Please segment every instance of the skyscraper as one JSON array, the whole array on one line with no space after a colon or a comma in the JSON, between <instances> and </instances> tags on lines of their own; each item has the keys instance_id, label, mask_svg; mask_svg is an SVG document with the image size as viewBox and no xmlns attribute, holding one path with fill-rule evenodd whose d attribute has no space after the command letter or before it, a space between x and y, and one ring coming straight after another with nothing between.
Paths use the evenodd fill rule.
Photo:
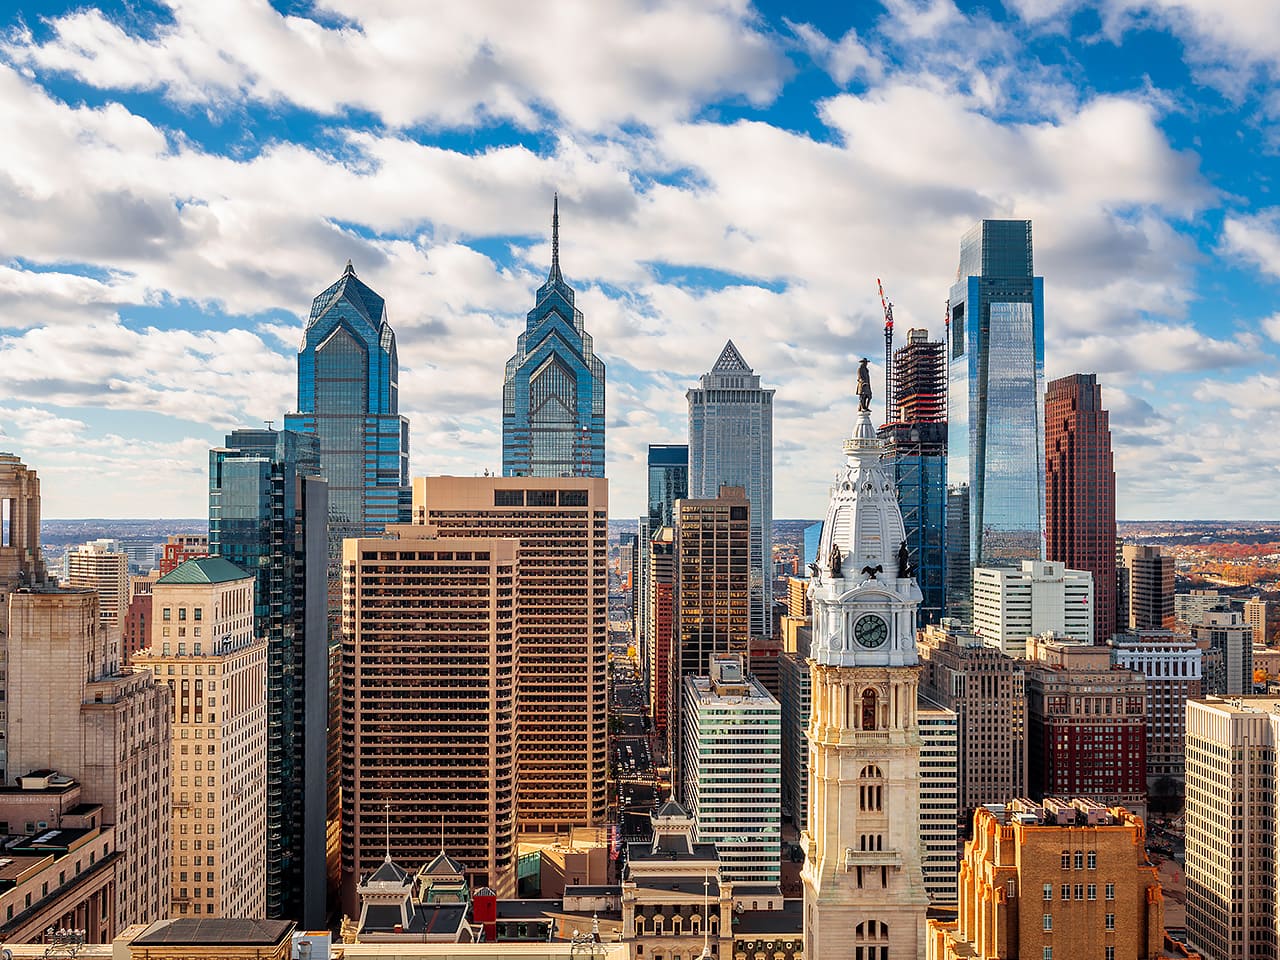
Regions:
<instances>
[{"instance_id":1,"label":"skyscraper","mask_svg":"<svg viewBox=\"0 0 1280 960\"><path fill-rule=\"evenodd\" d=\"M688 496L688 446L673 444L650 444L648 448L648 505L646 515L640 518L637 545L639 555L635 566L640 576L633 584L634 596L640 598L635 605L635 633L642 663L647 664L654 658L650 649L654 640L650 623L652 613L649 601L652 593L649 582L651 542L661 529L673 525L674 502Z\"/></svg>"},{"instance_id":2,"label":"skyscraper","mask_svg":"<svg viewBox=\"0 0 1280 960\"><path fill-rule=\"evenodd\" d=\"M1101 391L1095 374L1075 374L1050 382L1045 399L1046 559L1063 562L1069 568L1092 572L1094 587L1094 642L1105 643L1116 632L1115 478L1108 413L1102 406Z\"/></svg>"},{"instance_id":3,"label":"skyscraper","mask_svg":"<svg viewBox=\"0 0 1280 960\"><path fill-rule=\"evenodd\" d=\"M336 572L343 538L380 534L386 524L410 519L411 497L408 477L409 423L398 412L398 361L395 336L388 322L385 300L357 278L349 260L342 276L314 299L298 358L298 412L285 415L285 429L318 436L321 471L328 482L329 498L333 607L337 602Z\"/></svg>"},{"instance_id":4,"label":"skyscraper","mask_svg":"<svg viewBox=\"0 0 1280 960\"><path fill-rule=\"evenodd\" d=\"M524 611L516 652L518 675L514 696L517 728L517 827L523 831L559 832L569 827L603 823L607 809L607 703L606 668L608 645L608 482L602 478L564 478L427 477L414 479L414 522L435 527L439 538L512 538L521 544L520 573L514 603Z\"/></svg>"},{"instance_id":5,"label":"skyscraper","mask_svg":"<svg viewBox=\"0 0 1280 960\"><path fill-rule=\"evenodd\" d=\"M117 540L103 538L70 548L66 555L66 582L69 586L94 589L100 597L99 614L104 625L122 632L129 602L129 585L128 558Z\"/></svg>"},{"instance_id":6,"label":"skyscraper","mask_svg":"<svg viewBox=\"0 0 1280 960\"><path fill-rule=\"evenodd\" d=\"M957 279L950 292L948 333L949 391L948 405L947 612L968 620L974 567L1015 565L1021 560L1043 558L1044 480L1043 366L1044 354L1043 278L1033 276L1032 227L1028 220L983 220L962 238Z\"/></svg>"},{"instance_id":7,"label":"skyscraper","mask_svg":"<svg viewBox=\"0 0 1280 960\"><path fill-rule=\"evenodd\" d=\"M945 342L929 340L926 330L913 329L908 332L908 343L894 353L894 397L890 407L896 419L881 428L880 435L886 446L885 459L892 467L907 537L907 547L923 597L919 613L923 624L939 623L945 611L946 571L944 520L946 497L947 435Z\"/></svg>"},{"instance_id":8,"label":"skyscraper","mask_svg":"<svg viewBox=\"0 0 1280 960\"><path fill-rule=\"evenodd\" d=\"M395 525L383 537L345 541L344 550L343 645L343 911L358 917L357 884L389 856L417 868L445 848L472 872L472 886L489 886L508 898L515 893L517 755L516 664L523 611L518 602L521 543L513 538L436 537L434 529L420 525Z\"/></svg>"},{"instance_id":9,"label":"skyscraper","mask_svg":"<svg viewBox=\"0 0 1280 960\"><path fill-rule=\"evenodd\" d=\"M503 387L503 476L603 477L605 460L605 364L594 354L592 338L585 332L582 312L575 307L575 290L563 280L559 260L558 196L553 202L552 261L547 280L536 292L535 306L527 315L526 331L518 337L516 353L507 361Z\"/></svg>"},{"instance_id":10,"label":"skyscraper","mask_svg":"<svg viewBox=\"0 0 1280 960\"><path fill-rule=\"evenodd\" d=\"M326 914L326 876L336 880L336 861L326 871L326 821L336 818L336 769L330 769L326 724L330 686L327 611L327 482L320 477L319 440L314 434L243 428L225 436L225 445L210 452L209 497L209 551L254 574L254 636L267 640L266 677L267 750L266 755L266 917L298 919L312 929L323 925ZM335 779L335 797L327 796L326 780Z\"/></svg>"},{"instance_id":11,"label":"skyscraper","mask_svg":"<svg viewBox=\"0 0 1280 960\"><path fill-rule=\"evenodd\" d=\"M686 391L689 409L689 497L713 500L723 486L742 486L750 503L750 632L752 636L772 636L772 531L773 509L772 461L773 389L761 389L759 375L755 375L732 341L728 341L711 370L702 376L700 386Z\"/></svg>"},{"instance_id":12,"label":"skyscraper","mask_svg":"<svg viewBox=\"0 0 1280 960\"><path fill-rule=\"evenodd\" d=\"M1128 628L1133 629L1173 629L1175 625L1174 603L1175 593L1175 561L1173 556L1163 553L1160 547L1155 545L1125 544L1122 548L1122 561L1125 575L1121 578L1127 585L1127 601L1124 605L1128 612Z\"/></svg>"}]
</instances>

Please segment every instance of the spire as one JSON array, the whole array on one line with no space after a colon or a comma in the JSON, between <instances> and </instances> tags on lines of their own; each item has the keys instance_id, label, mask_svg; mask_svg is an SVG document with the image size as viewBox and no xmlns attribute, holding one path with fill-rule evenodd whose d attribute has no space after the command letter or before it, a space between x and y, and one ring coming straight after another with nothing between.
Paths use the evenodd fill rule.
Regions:
<instances>
[{"instance_id":1,"label":"spire","mask_svg":"<svg viewBox=\"0 0 1280 960\"><path fill-rule=\"evenodd\" d=\"M354 277L356 272L354 271L352 261L349 259L347 260L343 275L345 277L349 276Z\"/></svg>"},{"instance_id":2,"label":"spire","mask_svg":"<svg viewBox=\"0 0 1280 960\"><path fill-rule=\"evenodd\" d=\"M558 205L558 191L553 196L552 244L552 260L548 280L559 283L562 279L559 261L559 228Z\"/></svg>"},{"instance_id":3,"label":"spire","mask_svg":"<svg viewBox=\"0 0 1280 960\"><path fill-rule=\"evenodd\" d=\"M386 849L385 862L391 863L390 850L390 803L384 804L386 831Z\"/></svg>"}]
</instances>

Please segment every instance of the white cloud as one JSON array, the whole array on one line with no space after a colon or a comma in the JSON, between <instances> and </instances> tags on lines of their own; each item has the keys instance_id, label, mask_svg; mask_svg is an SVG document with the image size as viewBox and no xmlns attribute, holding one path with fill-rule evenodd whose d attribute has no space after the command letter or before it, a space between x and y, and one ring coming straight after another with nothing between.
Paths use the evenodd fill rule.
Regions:
<instances>
[{"instance_id":1,"label":"white cloud","mask_svg":"<svg viewBox=\"0 0 1280 960\"><path fill-rule=\"evenodd\" d=\"M1264 333L1273 341L1280 343L1280 311L1266 318L1261 321L1261 327Z\"/></svg>"},{"instance_id":2,"label":"white cloud","mask_svg":"<svg viewBox=\"0 0 1280 960\"><path fill-rule=\"evenodd\" d=\"M760 105L775 96L786 64L744 0L595 0L590 4L492 1L424 4L415 0L372 0L359 5L319 0L316 14L325 21L284 14L256 0L168 0L172 20L141 37L89 7L51 20L52 38L39 42L28 31L9 40L7 56L41 70L69 73L96 87L115 90L161 90L177 102L218 107L248 100L267 104L286 103L329 116L351 109L370 111L393 128L417 124L468 126L492 117L533 128L544 109L584 129L601 129L630 121L651 122L687 115L708 100L740 96Z\"/></svg>"},{"instance_id":3,"label":"white cloud","mask_svg":"<svg viewBox=\"0 0 1280 960\"><path fill-rule=\"evenodd\" d=\"M856 78L878 79L884 74L884 65L878 56L869 49L859 37L856 29L851 28L837 41L833 41L809 23L793 23L787 21L788 25L796 35L807 52L839 85L844 86Z\"/></svg>"},{"instance_id":4,"label":"white cloud","mask_svg":"<svg viewBox=\"0 0 1280 960\"><path fill-rule=\"evenodd\" d=\"M1223 222L1222 246L1225 252L1235 255L1250 263L1264 273L1274 277L1280 277L1280 208L1273 208L1249 215L1228 215Z\"/></svg>"}]
</instances>

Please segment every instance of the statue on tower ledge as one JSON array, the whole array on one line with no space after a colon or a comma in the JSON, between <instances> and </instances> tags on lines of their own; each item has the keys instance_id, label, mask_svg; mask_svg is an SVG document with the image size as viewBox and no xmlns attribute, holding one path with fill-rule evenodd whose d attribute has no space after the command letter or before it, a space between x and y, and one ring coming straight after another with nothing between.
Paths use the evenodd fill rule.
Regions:
<instances>
[{"instance_id":1,"label":"statue on tower ledge","mask_svg":"<svg viewBox=\"0 0 1280 960\"><path fill-rule=\"evenodd\" d=\"M868 366L869 362L867 358L863 358L860 362L857 374L856 393L859 398L859 406L857 410L869 412L871 408L872 393Z\"/></svg>"}]
</instances>

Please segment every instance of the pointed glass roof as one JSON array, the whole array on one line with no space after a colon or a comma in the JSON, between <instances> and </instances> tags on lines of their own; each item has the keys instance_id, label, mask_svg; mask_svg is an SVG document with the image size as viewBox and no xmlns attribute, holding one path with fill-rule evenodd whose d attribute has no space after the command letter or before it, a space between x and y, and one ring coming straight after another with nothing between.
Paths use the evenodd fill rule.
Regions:
<instances>
[{"instance_id":1,"label":"pointed glass roof","mask_svg":"<svg viewBox=\"0 0 1280 960\"><path fill-rule=\"evenodd\" d=\"M752 373L752 369L746 362L733 341L729 339L712 369L715 372L729 372Z\"/></svg>"},{"instance_id":2,"label":"pointed glass roof","mask_svg":"<svg viewBox=\"0 0 1280 960\"><path fill-rule=\"evenodd\" d=\"M385 300L357 277L350 260L348 260L342 276L314 299L307 326L311 326L329 310L339 300L346 300L363 319L367 321L372 329L379 330L386 319Z\"/></svg>"}]
</instances>

